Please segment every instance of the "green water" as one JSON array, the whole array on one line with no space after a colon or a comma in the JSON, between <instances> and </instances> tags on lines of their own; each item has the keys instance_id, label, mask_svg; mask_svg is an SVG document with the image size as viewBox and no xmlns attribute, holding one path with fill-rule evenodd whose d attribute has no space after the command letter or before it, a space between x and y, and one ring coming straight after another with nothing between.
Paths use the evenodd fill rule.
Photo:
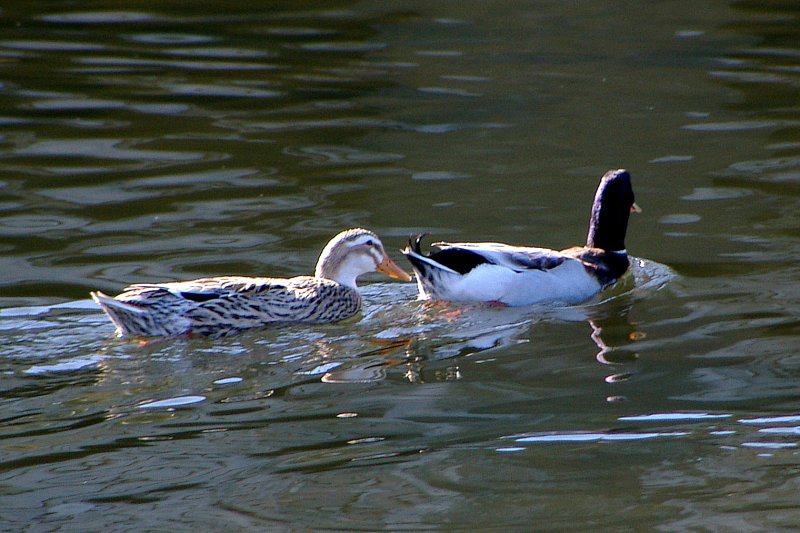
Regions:
<instances>
[{"instance_id":1,"label":"green water","mask_svg":"<svg viewBox=\"0 0 800 533\"><path fill-rule=\"evenodd\" d=\"M0 525L2 531L420 531L791 531L800 519L800 379L798 320L800 309L800 61L798 8L790 3L716 2L361 2L141 2L124 7L104 2L13 2L0 13ZM577 308L504 309L418 302L415 286L368 275L364 281L365 310L359 320L321 327L285 327L219 339L167 339L145 344L117 339L112 325L87 297L91 289L115 294L128 284L226 274L288 276L310 272L326 240L345 227L366 226L379 233L395 261L409 234L428 232L434 240L487 240L560 248L583 242L594 189L604 170L628 168L643 213L632 218L626 245L637 259L628 280Z\"/></svg>"}]
</instances>

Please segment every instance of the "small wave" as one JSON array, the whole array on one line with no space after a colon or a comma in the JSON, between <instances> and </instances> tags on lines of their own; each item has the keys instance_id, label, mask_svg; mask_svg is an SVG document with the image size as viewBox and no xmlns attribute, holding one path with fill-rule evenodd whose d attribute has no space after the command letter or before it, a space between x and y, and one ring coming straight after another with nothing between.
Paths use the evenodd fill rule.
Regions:
<instances>
[{"instance_id":1,"label":"small wave","mask_svg":"<svg viewBox=\"0 0 800 533\"><path fill-rule=\"evenodd\" d=\"M738 422L744 424L749 424L760 425L784 423L800 422L800 415L786 415L784 416L763 417L747 419L739 419Z\"/></svg>"},{"instance_id":2,"label":"small wave","mask_svg":"<svg viewBox=\"0 0 800 533\"><path fill-rule=\"evenodd\" d=\"M81 310L98 310L99 308L93 300L89 299L85 299L46 306L38 306L16 307L0 309L0 317L29 317L42 315L50 313L56 310L64 309Z\"/></svg>"},{"instance_id":3,"label":"small wave","mask_svg":"<svg viewBox=\"0 0 800 533\"><path fill-rule=\"evenodd\" d=\"M549 433L533 434L515 437L514 440L521 443L568 443L601 442L639 441L663 438L685 437L683 436L689 436L690 432L678 431L672 432L621 433L568 432L564 433Z\"/></svg>"},{"instance_id":4,"label":"small wave","mask_svg":"<svg viewBox=\"0 0 800 533\"><path fill-rule=\"evenodd\" d=\"M731 414L692 413L691 413L656 413L644 415L636 415L619 417L618 420L622 421L643 422L683 421L706 420L710 420L730 418Z\"/></svg>"},{"instance_id":5,"label":"small wave","mask_svg":"<svg viewBox=\"0 0 800 533\"><path fill-rule=\"evenodd\" d=\"M213 381L213 384L218 386L225 385L229 385L241 383L244 379L240 377L230 377L228 378L223 378Z\"/></svg>"},{"instance_id":6,"label":"small wave","mask_svg":"<svg viewBox=\"0 0 800 533\"><path fill-rule=\"evenodd\" d=\"M207 399L205 396L193 395L183 396L161 400L142 403L138 405L138 408L143 409L168 409L190 405L204 401Z\"/></svg>"},{"instance_id":7,"label":"small wave","mask_svg":"<svg viewBox=\"0 0 800 533\"><path fill-rule=\"evenodd\" d=\"M103 358L98 356L91 356L87 357L81 357L51 364L35 365L24 371L23 373L29 375L39 375L72 372L84 370L97 367L102 362Z\"/></svg>"}]
</instances>

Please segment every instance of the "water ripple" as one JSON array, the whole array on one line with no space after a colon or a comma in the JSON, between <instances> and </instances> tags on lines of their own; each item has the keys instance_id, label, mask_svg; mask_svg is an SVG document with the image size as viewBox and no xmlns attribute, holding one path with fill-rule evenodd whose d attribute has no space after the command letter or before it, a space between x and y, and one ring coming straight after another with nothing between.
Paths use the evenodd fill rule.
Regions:
<instances>
[{"instance_id":1,"label":"water ripple","mask_svg":"<svg viewBox=\"0 0 800 533\"><path fill-rule=\"evenodd\" d=\"M430 87L421 87L416 90L422 93L435 95L448 96L473 97L478 97L483 96L483 93L461 89L446 87L440 87L432 86Z\"/></svg>"},{"instance_id":2,"label":"water ripple","mask_svg":"<svg viewBox=\"0 0 800 533\"><path fill-rule=\"evenodd\" d=\"M400 160L404 158L402 154L374 152L345 146L307 146L303 147L289 147L284 149L284 153L288 155L300 157L305 159L304 164L317 165L367 164L386 163Z\"/></svg>"},{"instance_id":3,"label":"water ripple","mask_svg":"<svg viewBox=\"0 0 800 533\"><path fill-rule=\"evenodd\" d=\"M692 124L683 126L684 129L695 131L712 132L725 132L748 131L760 129L772 129L782 127L796 127L800 125L800 121L755 120L743 120L736 121L713 123L706 123Z\"/></svg>"},{"instance_id":4,"label":"water ripple","mask_svg":"<svg viewBox=\"0 0 800 533\"><path fill-rule=\"evenodd\" d=\"M102 44L68 41L44 41L26 40L8 41L0 41L0 47L25 50L45 51L49 52L58 51L69 51L67 52L104 50L108 47Z\"/></svg>"},{"instance_id":5,"label":"water ripple","mask_svg":"<svg viewBox=\"0 0 800 533\"><path fill-rule=\"evenodd\" d=\"M194 57L207 57L233 59L249 59L269 57L274 57L274 54L262 50L228 47L194 47L190 48L172 48L164 51L166 54L179 56Z\"/></svg>"},{"instance_id":6,"label":"water ripple","mask_svg":"<svg viewBox=\"0 0 800 533\"><path fill-rule=\"evenodd\" d=\"M205 401L207 399L205 396L195 395L191 395L187 396L180 396L161 400L145 402L138 405L138 408L143 409L173 409L177 407L183 407Z\"/></svg>"},{"instance_id":7,"label":"water ripple","mask_svg":"<svg viewBox=\"0 0 800 533\"><path fill-rule=\"evenodd\" d=\"M244 62L199 60L189 61L150 59L136 58L125 56L94 56L78 58L77 63L95 66L136 67L156 67L168 69L202 70L207 71L237 71L270 70L277 68L275 65L252 62Z\"/></svg>"},{"instance_id":8,"label":"water ripple","mask_svg":"<svg viewBox=\"0 0 800 533\"><path fill-rule=\"evenodd\" d=\"M137 33L128 35L125 38L134 42L146 44L171 45L176 45L203 44L215 42L221 38L209 35L184 33Z\"/></svg>"},{"instance_id":9,"label":"water ripple","mask_svg":"<svg viewBox=\"0 0 800 533\"><path fill-rule=\"evenodd\" d=\"M60 13L44 15L39 16L38 19L45 22L61 24L126 24L148 22L159 20L157 16L147 12L127 11L119 10L121 11L92 11L80 12Z\"/></svg>"},{"instance_id":10,"label":"water ripple","mask_svg":"<svg viewBox=\"0 0 800 533\"><path fill-rule=\"evenodd\" d=\"M760 425L771 424L796 423L800 423L800 415L775 415L777 416L738 419L738 422L744 424Z\"/></svg>"},{"instance_id":11,"label":"water ripple","mask_svg":"<svg viewBox=\"0 0 800 533\"><path fill-rule=\"evenodd\" d=\"M45 364L35 365L24 371L25 374L32 375L36 375L80 371L98 368L104 358L97 356L89 356L87 357L79 357L66 360L62 360L52 364Z\"/></svg>"},{"instance_id":12,"label":"water ripple","mask_svg":"<svg viewBox=\"0 0 800 533\"><path fill-rule=\"evenodd\" d=\"M219 121L218 125L239 130L254 131L269 131L284 132L323 129L339 129L343 128L364 129L399 130L419 133L434 134L445 134L472 129L494 129L511 128L511 124L492 122L481 123L477 122L414 124L398 121L360 117L347 117L319 120L291 119L283 121L265 122L257 122L234 120Z\"/></svg>"},{"instance_id":13,"label":"water ripple","mask_svg":"<svg viewBox=\"0 0 800 533\"><path fill-rule=\"evenodd\" d=\"M566 433L540 433L513 437L516 442L523 443L552 443L615 442L640 441L664 438L684 437L690 435L690 432L677 431L672 432L659 432L627 433L623 432L615 433L572 432Z\"/></svg>"},{"instance_id":14,"label":"water ripple","mask_svg":"<svg viewBox=\"0 0 800 533\"><path fill-rule=\"evenodd\" d=\"M51 99L36 101L26 106L37 110L54 111L89 110L100 110L117 109L126 107L127 103L117 100L107 100L92 98L57 98Z\"/></svg>"},{"instance_id":15,"label":"water ripple","mask_svg":"<svg viewBox=\"0 0 800 533\"><path fill-rule=\"evenodd\" d=\"M91 224L90 220L77 217L72 217L65 215L34 215L20 215L4 217L0 217L0 235L12 236L27 235L34 235L51 232L57 232L67 230L80 228Z\"/></svg>"},{"instance_id":16,"label":"water ripple","mask_svg":"<svg viewBox=\"0 0 800 533\"><path fill-rule=\"evenodd\" d=\"M68 157L88 157L100 159L163 161L198 161L207 158L207 154L199 152L182 152L162 150L146 150L131 148L137 143L128 139L55 139L36 141L27 146L16 148L14 154L20 156L51 157L55 156Z\"/></svg>"},{"instance_id":17,"label":"water ripple","mask_svg":"<svg viewBox=\"0 0 800 533\"><path fill-rule=\"evenodd\" d=\"M231 97L242 98L274 98L286 95L284 92L230 84L193 84L181 83L179 84L162 84L161 87L170 93L178 95L195 96Z\"/></svg>"},{"instance_id":18,"label":"water ripple","mask_svg":"<svg viewBox=\"0 0 800 533\"><path fill-rule=\"evenodd\" d=\"M617 419L621 421L644 422L684 421L701 421L721 419L727 419L733 415L725 413L724 414L704 413L652 413L654 414L622 416Z\"/></svg>"},{"instance_id":19,"label":"water ripple","mask_svg":"<svg viewBox=\"0 0 800 533\"><path fill-rule=\"evenodd\" d=\"M682 197L683 200L692 201L705 201L724 200L743 197L753 194L752 192L742 189L718 187L696 187L691 194Z\"/></svg>"},{"instance_id":20,"label":"water ripple","mask_svg":"<svg viewBox=\"0 0 800 533\"><path fill-rule=\"evenodd\" d=\"M289 47L296 47L306 51L342 53L343 52L351 53L356 52L360 53L377 51L382 50L388 46L384 43L379 42L341 41L331 41L329 42L321 42L309 43L298 45L286 45Z\"/></svg>"}]
</instances>

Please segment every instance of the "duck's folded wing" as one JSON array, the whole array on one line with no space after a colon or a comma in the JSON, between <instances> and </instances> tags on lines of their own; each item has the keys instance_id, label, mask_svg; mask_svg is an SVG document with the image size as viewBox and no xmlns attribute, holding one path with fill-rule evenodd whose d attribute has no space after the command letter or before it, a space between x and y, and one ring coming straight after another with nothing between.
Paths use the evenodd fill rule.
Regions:
<instances>
[{"instance_id":1,"label":"duck's folded wing","mask_svg":"<svg viewBox=\"0 0 800 533\"><path fill-rule=\"evenodd\" d=\"M519 272L534 270L539 270L543 271L552 269L560 265L571 257L554 250L543 248L513 246L501 243L488 242L476 243L453 243L439 242L432 245L444 250L461 250L481 256L487 262Z\"/></svg>"},{"instance_id":2,"label":"duck's folded wing","mask_svg":"<svg viewBox=\"0 0 800 533\"><path fill-rule=\"evenodd\" d=\"M219 298L230 298L239 295L262 293L274 289L286 289L280 281L286 281L273 278L255 278L231 276L227 277L205 278L190 281L165 283L161 284L136 284L125 289L125 294L142 296L146 295L150 298L158 297L159 293L165 297L169 295L199 303Z\"/></svg>"}]
</instances>

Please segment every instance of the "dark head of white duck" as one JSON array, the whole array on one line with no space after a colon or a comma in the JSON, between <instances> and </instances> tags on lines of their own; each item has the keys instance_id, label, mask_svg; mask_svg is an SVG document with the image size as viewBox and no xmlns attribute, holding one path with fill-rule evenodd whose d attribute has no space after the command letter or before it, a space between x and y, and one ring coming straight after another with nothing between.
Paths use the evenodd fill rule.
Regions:
<instances>
[{"instance_id":1,"label":"dark head of white duck","mask_svg":"<svg viewBox=\"0 0 800 533\"><path fill-rule=\"evenodd\" d=\"M636 204L630 175L625 169L609 170L603 176L596 192L592 208L586 246L596 248L611 252L626 252L625 240L630 213L642 211Z\"/></svg>"},{"instance_id":2,"label":"dark head of white duck","mask_svg":"<svg viewBox=\"0 0 800 533\"><path fill-rule=\"evenodd\" d=\"M378 271L396 279L410 281L411 277L388 257L382 243L374 232L361 228L356 228L343 231L336 236L324 247L316 266L315 277L329 279L349 287L357 288L357 278L366 273Z\"/></svg>"}]
</instances>

